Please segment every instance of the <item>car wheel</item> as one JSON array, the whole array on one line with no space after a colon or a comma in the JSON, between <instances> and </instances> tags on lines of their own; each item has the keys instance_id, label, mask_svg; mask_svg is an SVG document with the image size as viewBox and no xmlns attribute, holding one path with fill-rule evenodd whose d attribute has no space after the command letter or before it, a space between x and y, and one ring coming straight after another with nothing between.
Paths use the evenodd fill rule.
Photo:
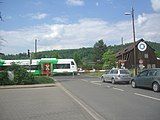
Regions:
<instances>
[{"instance_id":1,"label":"car wheel","mask_svg":"<svg viewBox=\"0 0 160 120\"><path fill-rule=\"evenodd\" d=\"M154 92L156 92L160 91L160 85L156 82L154 83L153 84L152 88Z\"/></svg>"},{"instance_id":2,"label":"car wheel","mask_svg":"<svg viewBox=\"0 0 160 120\"><path fill-rule=\"evenodd\" d=\"M111 80L112 84L115 84L115 79L113 79Z\"/></svg>"},{"instance_id":3,"label":"car wheel","mask_svg":"<svg viewBox=\"0 0 160 120\"><path fill-rule=\"evenodd\" d=\"M131 81L131 86L134 88L136 88L136 84L134 80Z\"/></svg>"},{"instance_id":4,"label":"car wheel","mask_svg":"<svg viewBox=\"0 0 160 120\"><path fill-rule=\"evenodd\" d=\"M105 78L103 77L101 77L102 82L105 82Z\"/></svg>"}]
</instances>

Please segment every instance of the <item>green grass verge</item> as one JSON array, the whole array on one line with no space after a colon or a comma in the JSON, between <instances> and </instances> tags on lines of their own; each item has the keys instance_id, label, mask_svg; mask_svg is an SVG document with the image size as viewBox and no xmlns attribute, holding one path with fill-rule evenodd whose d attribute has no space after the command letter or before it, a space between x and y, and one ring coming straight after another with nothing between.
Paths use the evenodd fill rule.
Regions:
<instances>
[{"instance_id":1,"label":"green grass verge","mask_svg":"<svg viewBox=\"0 0 160 120\"><path fill-rule=\"evenodd\" d=\"M51 78L47 76L35 76L34 78L37 84L42 84L55 83L55 81Z\"/></svg>"}]
</instances>

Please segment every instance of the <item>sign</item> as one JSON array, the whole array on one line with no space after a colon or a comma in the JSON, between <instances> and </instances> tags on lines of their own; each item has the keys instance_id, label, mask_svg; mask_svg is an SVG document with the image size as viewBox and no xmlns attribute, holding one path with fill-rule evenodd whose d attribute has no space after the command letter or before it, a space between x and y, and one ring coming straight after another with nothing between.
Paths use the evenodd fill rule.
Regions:
<instances>
[{"instance_id":1,"label":"sign","mask_svg":"<svg viewBox=\"0 0 160 120\"><path fill-rule=\"evenodd\" d=\"M138 45L138 50L143 51L145 51L147 48L147 44L144 42L140 42Z\"/></svg>"},{"instance_id":2,"label":"sign","mask_svg":"<svg viewBox=\"0 0 160 120\"><path fill-rule=\"evenodd\" d=\"M139 64L139 68L142 70L145 66L143 64Z\"/></svg>"},{"instance_id":3,"label":"sign","mask_svg":"<svg viewBox=\"0 0 160 120\"><path fill-rule=\"evenodd\" d=\"M47 63L43 64L43 74L48 75L50 75L51 71L51 64L50 63Z\"/></svg>"},{"instance_id":4,"label":"sign","mask_svg":"<svg viewBox=\"0 0 160 120\"><path fill-rule=\"evenodd\" d=\"M140 64L143 64L143 60L141 58L139 61Z\"/></svg>"}]
</instances>

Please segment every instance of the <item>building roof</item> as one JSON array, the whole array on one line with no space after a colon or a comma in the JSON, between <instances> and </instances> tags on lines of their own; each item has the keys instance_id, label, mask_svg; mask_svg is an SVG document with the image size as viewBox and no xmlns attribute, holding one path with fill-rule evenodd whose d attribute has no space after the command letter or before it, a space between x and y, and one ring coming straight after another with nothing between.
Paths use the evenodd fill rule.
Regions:
<instances>
[{"instance_id":1,"label":"building roof","mask_svg":"<svg viewBox=\"0 0 160 120\"><path fill-rule=\"evenodd\" d=\"M121 55L131 51L135 48L133 47L136 46L137 47L140 42L145 42L147 45L148 46L155 51L155 50L148 45L144 39L141 39L137 41L136 41L135 46L133 42L130 46L129 46L120 51L116 53L116 57L122 56Z\"/></svg>"},{"instance_id":2,"label":"building roof","mask_svg":"<svg viewBox=\"0 0 160 120\"><path fill-rule=\"evenodd\" d=\"M0 53L0 55L5 55L2 53Z\"/></svg>"}]
</instances>

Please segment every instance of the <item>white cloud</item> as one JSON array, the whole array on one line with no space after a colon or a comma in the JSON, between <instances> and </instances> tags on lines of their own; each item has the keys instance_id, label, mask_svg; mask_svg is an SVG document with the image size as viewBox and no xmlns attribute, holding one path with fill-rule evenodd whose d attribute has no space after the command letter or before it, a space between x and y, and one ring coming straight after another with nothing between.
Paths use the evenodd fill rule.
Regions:
<instances>
[{"instance_id":1,"label":"white cloud","mask_svg":"<svg viewBox=\"0 0 160 120\"><path fill-rule=\"evenodd\" d=\"M32 49L33 52L34 48L34 40L36 39L40 40L38 43L38 50L43 50L64 49L79 48L84 47L88 47L88 46L92 47L97 40L101 39L105 40L104 41L107 45L111 45L120 44L121 42L121 36L122 38L123 36L125 44L127 41L127 43L133 41L132 36L132 25L130 21L122 21L115 23L109 23L106 21L99 19L91 19L85 18L87 19L82 19L77 22L78 23L66 24L46 24L38 26L34 26L27 28L19 29L14 31L10 31L0 30L1 37L2 36L9 43L3 44L6 46L2 48L2 52L7 53L13 53L13 54L21 52L27 52L27 49ZM136 37L139 38L143 38L146 40L148 40L156 42L160 42L160 29L159 24L160 18L160 14L156 13L154 14L145 14L139 15L138 19L136 20L135 21L136 33Z\"/></svg>"},{"instance_id":2,"label":"white cloud","mask_svg":"<svg viewBox=\"0 0 160 120\"><path fill-rule=\"evenodd\" d=\"M36 13L38 14L34 14L30 17L32 17L32 19L39 19L37 20L43 19L47 17L47 14L45 13Z\"/></svg>"},{"instance_id":3,"label":"white cloud","mask_svg":"<svg viewBox=\"0 0 160 120\"><path fill-rule=\"evenodd\" d=\"M32 19L40 20L45 18L49 15L45 13L30 13L26 15L19 15L22 17Z\"/></svg>"},{"instance_id":4,"label":"white cloud","mask_svg":"<svg viewBox=\"0 0 160 120\"><path fill-rule=\"evenodd\" d=\"M53 21L57 23L67 23L68 21L68 17L66 16L59 16L61 17L56 17L52 18Z\"/></svg>"},{"instance_id":5,"label":"white cloud","mask_svg":"<svg viewBox=\"0 0 160 120\"><path fill-rule=\"evenodd\" d=\"M84 5L84 1L82 0L68 0L65 2L69 5L74 6L83 6Z\"/></svg>"},{"instance_id":6,"label":"white cloud","mask_svg":"<svg viewBox=\"0 0 160 120\"><path fill-rule=\"evenodd\" d=\"M138 15L138 17L137 21L139 25L143 25L147 20L147 18L145 14L143 13L142 15Z\"/></svg>"},{"instance_id":7,"label":"white cloud","mask_svg":"<svg viewBox=\"0 0 160 120\"><path fill-rule=\"evenodd\" d=\"M155 12L160 12L160 0L151 0L152 7Z\"/></svg>"}]
</instances>

